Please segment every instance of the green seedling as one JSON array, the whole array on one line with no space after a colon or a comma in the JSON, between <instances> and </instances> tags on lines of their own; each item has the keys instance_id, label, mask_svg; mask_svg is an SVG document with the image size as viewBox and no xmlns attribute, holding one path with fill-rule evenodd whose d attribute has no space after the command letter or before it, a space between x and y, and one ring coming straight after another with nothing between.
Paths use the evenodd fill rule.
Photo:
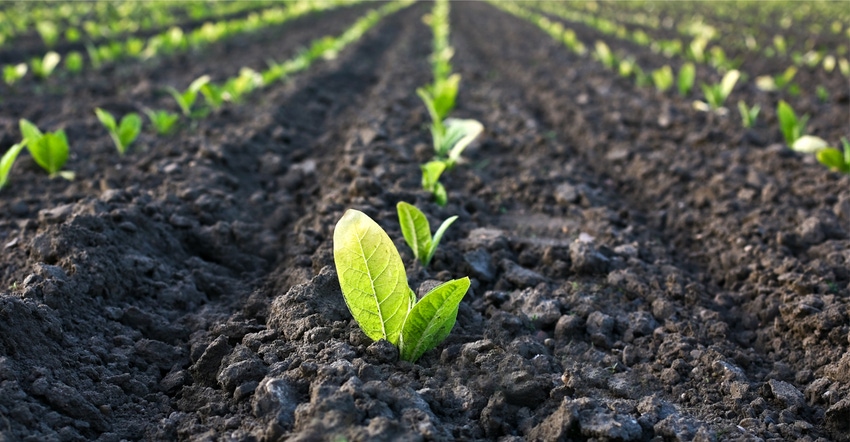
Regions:
<instances>
[{"instance_id":1,"label":"green seedling","mask_svg":"<svg viewBox=\"0 0 850 442\"><path fill-rule=\"evenodd\" d=\"M432 238L429 222L426 217L417 207L405 202L399 202L397 205L397 211L401 230L406 242L413 252L416 258L421 262L424 267L428 266L435 253L438 246L445 232L452 223L458 219L457 215L444 220Z\"/></svg>"},{"instance_id":2,"label":"green seedling","mask_svg":"<svg viewBox=\"0 0 850 442\"><path fill-rule=\"evenodd\" d=\"M7 85L12 85L25 76L28 70L28 66L24 62L16 65L8 65L4 66L3 70L3 74L4 80Z\"/></svg>"},{"instance_id":3,"label":"green seedling","mask_svg":"<svg viewBox=\"0 0 850 442\"><path fill-rule=\"evenodd\" d=\"M57 175L69 180L74 180L74 173L69 171L61 171L69 156L69 149L67 139L63 130L59 130L54 132L43 133L32 123L27 120L21 118L20 123L20 129L23 136L23 141L34 160L46 171L53 177Z\"/></svg>"},{"instance_id":4,"label":"green seedling","mask_svg":"<svg viewBox=\"0 0 850 442\"><path fill-rule=\"evenodd\" d=\"M694 64L690 62L686 62L680 69L678 77L678 90L681 96L687 96L692 89L695 81L696 73L696 69Z\"/></svg>"},{"instance_id":5,"label":"green seedling","mask_svg":"<svg viewBox=\"0 0 850 442\"><path fill-rule=\"evenodd\" d=\"M850 142L846 138L842 138L842 150L831 147L827 147L818 151L816 155L818 161L832 170L850 175Z\"/></svg>"},{"instance_id":6,"label":"green seedling","mask_svg":"<svg viewBox=\"0 0 850 442\"><path fill-rule=\"evenodd\" d=\"M815 154L829 147L827 141L819 137L810 135L802 135L790 146L792 150L802 153Z\"/></svg>"},{"instance_id":7,"label":"green seedling","mask_svg":"<svg viewBox=\"0 0 850 442\"><path fill-rule=\"evenodd\" d=\"M828 101L829 99L829 94L827 89L822 85L818 85L815 92L817 97L820 102L824 103Z\"/></svg>"},{"instance_id":8,"label":"green seedling","mask_svg":"<svg viewBox=\"0 0 850 442\"><path fill-rule=\"evenodd\" d=\"M741 99L738 103L738 108L742 119L742 123L745 128L752 128L754 125L761 108L757 104L750 107Z\"/></svg>"},{"instance_id":9,"label":"green seedling","mask_svg":"<svg viewBox=\"0 0 850 442\"><path fill-rule=\"evenodd\" d=\"M795 142L804 135L809 116L805 115L798 119L793 109L784 100L780 100L777 109L777 117L780 124L780 128L787 145L793 148Z\"/></svg>"},{"instance_id":10,"label":"green seedling","mask_svg":"<svg viewBox=\"0 0 850 442\"><path fill-rule=\"evenodd\" d=\"M673 85L674 81L674 75L672 69L668 64L658 69L653 70L651 74L653 82L657 90L661 92L664 92L669 89Z\"/></svg>"},{"instance_id":11,"label":"green seedling","mask_svg":"<svg viewBox=\"0 0 850 442\"><path fill-rule=\"evenodd\" d=\"M334 235L334 261L345 302L354 319L369 338L377 341L383 339L399 347L401 359L414 362L427 351L437 346L448 336L456 321L459 304L470 287L469 277L449 281L429 291L419 302L408 284L404 266L400 255L386 232L374 221L362 212L350 208L336 224Z\"/></svg>"},{"instance_id":12,"label":"green seedling","mask_svg":"<svg viewBox=\"0 0 850 442\"><path fill-rule=\"evenodd\" d=\"M425 104L432 121L430 128L434 147L437 158L446 161L447 168L451 169L460 159L461 154L469 144L483 132L483 126L480 122L470 119L458 119L450 118L443 121L439 115L435 101L426 89L418 88L417 93Z\"/></svg>"},{"instance_id":13,"label":"green seedling","mask_svg":"<svg viewBox=\"0 0 850 442\"><path fill-rule=\"evenodd\" d=\"M79 52L75 51L70 51L65 58L65 66L68 71L72 73L78 73L82 70L84 61L82 56Z\"/></svg>"},{"instance_id":14,"label":"green seedling","mask_svg":"<svg viewBox=\"0 0 850 442\"><path fill-rule=\"evenodd\" d=\"M35 76L41 79L45 79L50 76L61 61L61 56L57 53L53 51L48 51L41 59L37 58L31 59L31 64L32 70Z\"/></svg>"},{"instance_id":15,"label":"green seedling","mask_svg":"<svg viewBox=\"0 0 850 442\"><path fill-rule=\"evenodd\" d=\"M26 144L26 140L14 145L0 158L0 190L8 183L8 177L12 167L19 154Z\"/></svg>"},{"instance_id":16,"label":"green seedling","mask_svg":"<svg viewBox=\"0 0 850 442\"><path fill-rule=\"evenodd\" d=\"M142 118L136 113L130 113L126 115L121 119L120 123L116 123L116 120L112 114L100 108L96 108L95 111L97 117L100 121L107 129L120 155L124 155L129 145L133 143L141 132L142 124Z\"/></svg>"},{"instance_id":17,"label":"green seedling","mask_svg":"<svg viewBox=\"0 0 850 442\"><path fill-rule=\"evenodd\" d=\"M186 90L182 93L172 87L168 87L167 90L175 100L185 116L189 117L193 116L192 108L197 98L199 92L203 86L210 82L210 77L207 75L203 75L192 82Z\"/></svg>"},{"instance_id":18,"label":"green seedling","mask_svg":"<svg viewBox=\"0 0 850 442\"><path fill-rule=\"evenodd\" d=\"M40 21L36 23L36 30L41 37L43 41L48 48L54 46L58 39L59 35L59 31L57 27L53 22L49 21Z\"/></svg>"},{"instance_id":19,"label":"green seedling","mask_svg":"<svg viewBox=\"0 0 850 442\"><path fill-rule=\"evenodd\" d=\"M238 76L229 80L223 87L223 98L228 101L235 102L239 102L242 96L254 90L263 86L264 82L262 74L259 73L248 67L242 67Z\"/></svg>"},{"instance_id":20,"label":"green seedling","mask_svg":"<svg viewBox=\"0 0 850 442\"><path fill-rule=\"evenodd\" d=\"M441 206L445 206L447 202L447 193L445 188L439 180L440 177L447 167L446 162L439 160L434 160L420 166L422 171L422 186L424 190L431 192L434 197L436 203Z\"/></svg>"},{"instance_id":21,"label":"green seedling","mask_svg":"<svg viewBox=\"0 0 850 442\"><path fill-rule=\"evenodd\" d=\"M101 67L103 62L97 47L90 43L85 46L91 65L96 69Z\"/></svg>"},{"instance_id":22,"label":"green seedling","mask_svg":"<svg viewBox=\"0 0 850 442\"><path fill-rule=\"evenodd\" d=\"M145 109L144 111L154 126L156 132L160 135L167 135L171 133L175 126L175 125L179 118L179 114L174 113L163 110L157 110Z\"/></svg>"},{"instance_id":23,"label":"green seedling","mask_svg":"<svg viewBox=\"0 0 850 442\"><path fill-rule=\"evenodd\" d=\"M720 83L711 85L702 84L701 86L707 103L711 110L717 111L722 107L740 77L740 72L736 70L731 70L725 74Z\"/></svg>"},{"instance_id":24,"label":"green seedling","mask_svg":"<svg viewBox=\"0 0 850 442\"><path fill-rule=\"evenodd\" d=\"M76 28L68 28L65 32L65 39L70 43L74 43L80 40L81 36L81 35L80 31Z\"/></svg>"},{"instance_id":25,"label":"green seedling","mask_svg":"<svg viewBox=\"0 0 850 442\"><path fill-rule=\"evenodd\" d=\"M209 83L202 85L199 91L204 97L206 103L212 107L214 111L218 111L226 100L226 94L224 88L215 84L207 82Z\"/></svg>"},{"instance_id":26,"label":"green seedling","mask_svg":"<svg viewBox=\"0 0 850 442\"><path fill-rule=\"evenodd\" d=\"M595 41L595 56L606 68L613 69L617 65L617 61L616 57L610 49L607 44L602 41Z\"/></svg>"}]
</instances>

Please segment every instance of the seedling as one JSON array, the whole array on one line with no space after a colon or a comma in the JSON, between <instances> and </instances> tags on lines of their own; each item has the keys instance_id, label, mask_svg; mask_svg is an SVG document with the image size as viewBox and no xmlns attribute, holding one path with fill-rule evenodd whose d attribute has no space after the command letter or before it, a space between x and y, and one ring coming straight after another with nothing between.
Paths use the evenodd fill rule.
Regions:
<instances>
[{"instance_id":1,"label":"seedling","mask_svg":"<svg viewBox=\"0 0 850 442\"><path fill-rule=\"evenodd\" d=\"M215 84L209 82L202 85L199 91L204 97L206 103L212 107L214 111L218 111L225 101L225 92L223 88Z\"/></svg>"},{"instance_id":2,"label":"seedling","mask_svg":"<svg viewBox=\"0 0 850 442\"><path fill-rule=\"evenodd\" d=\"M439 160L434 160L420 166L422 171L422 186L424 190L431 192L434 197L436 203L441 206L445 206L447 202L447 193L445 187L439 182L439 178L446 169L446 162Z\"/></svg>"},{"instance_id":3,"label":"seedling","mask_svg":"<svg viewBox=\"0 0 850 442\"><path fill-rule=\"evenodd\" d=\"M817 97L820 102L824 103L828 101L829 99L829 94L827 89L822 85L818 85L815 92Z\"/></svg>"},{"instance_id":4,"label":"seedling","mask_svg":"<svg viewBox=\"0 0 850 442\"><path fill-rule=\"evenodd\" d=\"M42 59L37 58L31 59L31 65L34 75L41 79L45 79L49 77L61 61L61 56L57 53L53 51L48 51Z\"/></svg>"},{"instance_id":5,"label":"seedling","mask_svg":"<svg viewBox=\"0 0 850 442\"><path fill-rule=\"evenodd\" d=\"M690 62L683 64L679 72L678 79L678 89L681 96L687 96L692 89L695 81L696 74L696 70L694 64Z\"/></svg>"},{"instance_id":6,"label":"seedling","mask_svg":"<svg viewBox=\"0 0 850 442\"><path fill-rule=\"evenodd\" d=\"M75 51L70 51L65 58L65 66L68 71L72 73L78 73L82 70L83 66L83 57L79 52Z\"/></svg>"},{"instance_id":7,"label":"seedling","mask_svg":"<svg viewBox=\"0 0 850 442\"><path fill-rule=\"evenodd\" d=\"M28 70L28 66L24 62L16 65L8 65L4 66L3 71L3 75L5 83L11 86L19 80L24 77Z\"/></svg>"},{"instance_id":8,"label":"seedling","mask_svg":"<svg viewBox=\"0 0 850 442\"><path fill-rule=\"evenodd\" d=\"M720 83L711 85L703 84L701 86L705 96L706 102L711 110L717 111L722 108L723 105L740 77L740 72L736 70L731 70L725 74Z\"/></svg>"},{"instance_id":9,"label":"seedling","mask_svg":"<svg viewBox=\"0 0 850 442\"><path fill-rule=\"evenodd\" d=\"M51 47L55 44L58 39L59 35L59 31L57 27L53 22L49 21L40 21L36 23L36 30L39 34L47 47Z\"/></svg>"},{"instance_id":10,"label":"seedling","mask_svg":"<svg viewBox=\"0 0 850 442\"><path fill-rule=\"evenodd\" d=\"M827 147L818 151L816 155L818 161L832 170L850 175L850 142L846 138L842 138L842 151L832 147Z\"/></svg>"},{"instance_id":11,"label":"seedling","mask_svg":"<svg viewBox=\"0 0 850 442\"><path fill-rule=\"evenodd\" d=\"M479 135L483 132L483 126L480 122L470 119L458 119L450 118L442 121L434 99L424 88L418 88L417 93L424 102L432 120L430 129L437 158L446 161L446 166L449 170L459 161L463 151Z\"/></svg>"},{"instance_id":12,"label":"seedling","mask_svg":"<svg viewBox=\"0 0 850 442\"><path fill-rule=\"evenodd\" d=\"M445 232L448 228L458 217L454 216L444 220L432 238L431 234L430 225L425 215L417 207L405 202L399 202L397 205L397 212L401 229L406 242L413 252L416 258L421 262L424 267L428 266L435 253L438 246Z\"/></svg>"},{"instance_id":13,"label":"seedling","mask_svg":"<svg viewBox=\"0 0 850 442\"><path fill-rule=\"evenodd\" d=\"M810 116L806 115L798 119L793 109L784 100L780 100L777 109L777 116L780 124L780 128L787 145L792 148L795 142L805 133L805 126Z\"/></svg>"},{"instance_id":14,"label":"seedling","mask_svg":"<svg viewBox=\"0 0 850 442\"><path fill-rule=\"evenodd\" d=\"M54 132L43 133L32 123L24 119L20 119L20 129L23 136L23 141L34 160L53 177L57 175L69 180L74 180L74 173L70 171L60 171L66 162L69 154L69 149L66 136L63 130L59 130Z\"/></svg>"},{"instance_id":15,"label":"seedling","mask_svg":"<svg viewBox=\"0 0 850 442\"><path fill-rule=\"evenodd\" d=\"M741 99L738 103L738 108L742 119L742 123L745 128L752 128L754 125L758 115L760 111L760 106L756 104L749 108L746 103Z\"/></svg>"},{"instance_id":16,"label":"seedling","mask_svg":"<svg viewBox=\"0 0 850 442\"><path fill-rule=\"evenodd\" d=\"M182 93L172 87L167 88L168 91L176 101L182 112L185 116L189 117L193 116L192 108L197 98L198 93L204 85L210 81L210 77L207 75L203 75L192 82L186 90Z\"/></svg>"},{"instance_id":17,"label":"seedling","mask_svg":"<svg viewBox=\"0 0 850 442\"><path fill-rule=\"evenodd\" d=\"M95 108L96 115L100 121L107 129L120 155L124 155L129 145L133 143L140 133L142 126L142 121L140 116L136 113L130 113L124 116L118 124L112 114L100 108Z\"/></svg>"},{"instance_id":18,"label":"seedling","mask_svg":"<svg viewBox=\"0 0 850 442\"><path fill-rule=\"evenodd\" d=\"M145 112L154 126L156 132L160 135L167 135L171 133L175 126L175 124L179 118L179 114L174 113L163 110L157 110L145 109Z\"/></svg>"},{"instance_id":19,"label":"seedling","mask_svg":"<svg viewBox=\"0 0 850 442\"><path fill-rule=\"evenodd\" d=\"M602 41L595 41L595 57L607 68L612 69L616 66L617 62L616 57L610 49L607 44Z\"/></svg>"},{"instance_id":20,"label":"seedling","mask_svg":"<svg viewBox=\"0 0 850 442\"><path fill-rule=\"evenodd\" d=\"M829 148L828 142L820 137L809 135L802 135L790 146L792 150L803 153L816 154L825 149Z\"/></svg>"},{"instance_id":21,"label":"seedling","mask_svg":"<svg viewBox=\"0 0 850 442\"><path fill-rule=\"evenodd\" d=\"M386 232L374 221L362 212L350 208L336 224L334 235L334 261L345 302L355 320L366 335L374 340L384 339L399 347L401 359L414 362L427 351L437 346L448 336L456 321L459 304L469 288L470 282L468 277L450 281L436 287L419 300L408 285L404 266L400 255Z\"/></svg>"},{"instance_id":22,"label":"seedling","mask_svg":"<svg viewBox=\"0 0 850 442\"><path fill-rule=\"evenodd\" d=\"M668 64L658 69L652 71L652 79L655 86L658 91L663 92L669 89L673 85L674 79L674 75L672 69Z\"/></svg>"},{"instance_id":23,"label":"seedling","mask_svg":"<svg viewBox=\"0 0 850 442\"><path fill-rule=\"evenodd\" d=\"M768 92L778 91L793 86L791 83L797 72L797 68L794 66L790 66L781 74L774 76L764 75L756 78L756 85L760 90Z\"/></svg>"},{"instance_id":24,"label":"seedling","mask_svg":"<svg viewBox=\"0 0 850 442\"><path fill-rule=\"evenodd\" d=\"M14 145L0 158L0 190L8 183L8 176L15 161L21 151L25 146L26 142L23 141Z\"/></svg>"}]
</instances>

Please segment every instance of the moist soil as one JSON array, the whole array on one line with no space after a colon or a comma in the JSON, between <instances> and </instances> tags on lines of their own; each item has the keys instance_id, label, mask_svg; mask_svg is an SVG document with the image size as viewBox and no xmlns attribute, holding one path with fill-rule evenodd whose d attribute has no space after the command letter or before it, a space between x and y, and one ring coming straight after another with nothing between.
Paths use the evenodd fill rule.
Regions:
<instances>
[{"instance_id":1,"label":"moist soil","mask_svg":"<svg viewBox=\"0 0 850 442\"><path fill-rule=\"evenodd\" d=\"M45 130L66 129L73 153L66 168L77 172L75 182L46 178L28 156L22 154L0 199L0 435L2 440L230 440L850 440L850 177L836 174L783 146L769 106L761 125L745 131L736 118L698 112L684 99L633 86L588 58L575 55L530 24L483 3L452 3L453 66L463 79L454 116L481 120L487 131L467 152L467 162L444 176L450 202L439 208L419 186L419 164L431 158L428 115L413 91L430 81L430 30L421 21L431 6L417 3L388 17L336 57L184 127L170 138L144 134L128 154L120 158L90 109L99 106L118 113L150 107L175 109L162 87L183 87L202 73L225 79L244 65L260 69L267 58L286 59L317 37L339 33L372 6L351 7L312 15L276 28L162 60L120 63L79 77L63 76L4 89L0 109L0 152L20 138L16 120L27 117ZM343 301L333 264L332 227L347 208L361 209L388 230L408 267L408 279L420 295L437 282L469 275L473 281L448 340L413 363L399 361L397 350L385 341L372 342L358 329ZM417 204L434 223L458 214L428 269L418 266L402 239L394 208L399 200ZM832 102L799 101L820 136L837 140L848 117L839 82ZM730 100L769 101L773 99L743 86ZM599 36L582 27L578 35L589 45Z\"/></svg>"}]
</instances>

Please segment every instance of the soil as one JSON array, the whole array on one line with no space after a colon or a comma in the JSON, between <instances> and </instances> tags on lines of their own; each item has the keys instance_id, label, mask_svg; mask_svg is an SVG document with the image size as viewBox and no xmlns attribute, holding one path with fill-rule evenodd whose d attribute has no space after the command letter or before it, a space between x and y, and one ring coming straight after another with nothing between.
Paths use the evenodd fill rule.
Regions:
<instances>
[{"instance_id":1,"label":"soil","mask_svg":"<svg viewBox=\"0 0 850 442\"><path fill-rule=\"evenodd\" d=\"M467 152L468 161L444 177L450 203L440 208L419 187L419 164L431 158L428 115L413 91L429 81L430 30L420 21L430 5L416 4L389 16L338 56L163 138L145 133L129 154L120 158L90 109L99 106L121 113L147 106L177 110L161 89L167 85L182 87L204 72L223 79L245 65L261 68L266 58L285 60L317 37L339 33L370 7L365 5L310 16L269 31L150 63L127 62L79 77L65 76L3 88L0 106L0 152L18 140L17 118L28 118L44 129L66 128L74 155L66 167L78 173L75 182L46 178L28 156L22 154L0 199L0 440L138 440L850 440L850 180L783 146L771 111L756 129L743 130L737 118L695 112L689 100L636 87L593 61L573 54L534 26L483 3L456 2L451 10L454 68L463 78L454 116L481 120L487 131ZM333 265L332 227L349 207L362 210L382 225L400 248L414 289L469 274L473 281L448 340L413 363L403 362L388 342L371 342L359 329L344 304ZM398 201L415 203L435 222L458 214L428 269L419 266L403 242L394 209ZM844 102L803 104L820 136L837 140L849 115ZM776 100L743 87L731 99ZM582 27L578 35L590 44L597 35Z\"/></svg>"}]
</instances>

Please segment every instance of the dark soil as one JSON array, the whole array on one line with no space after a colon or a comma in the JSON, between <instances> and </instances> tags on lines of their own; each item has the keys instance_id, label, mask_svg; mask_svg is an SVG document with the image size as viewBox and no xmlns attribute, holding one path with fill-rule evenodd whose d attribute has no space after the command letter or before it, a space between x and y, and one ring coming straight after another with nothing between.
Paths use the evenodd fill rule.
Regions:
<instances>
[{"instance_id":1,"label":"dark soil","mask_svg":"<svg viewBox=\"0 0 850 442\"><path fill-rule=\"evenodd\" d=\"M430 80L430 30L420 21L431 6L419 3L391 15L339 55L165 138L146 133L130 154L120 159L91 111L101 105L120 113L146 106L175 108L159 91L166 85L182 87L204 72L223 79L247 64L258 70L266 58L286 59L314 38L341 32L368 8L347 8L305 18L261 36L147 64L127 63L93 73L4 89L0 112L0 152L19 139L17 119L25 116L47 130L65 127L75 155L66 167L77 172L77 181L50 180L23 154L0 200L0 439L5 440L703 440L850 440L850 180L782 147L774 120L746 132L737 119L695 112L689 100L637 88L590 59L576 56L532 25L482 3L452 3L453 67L464 77L455 116L481 120L487 131L467 153L468 161L445 177L450 203L441 209L419 187L419 164L431 157L428 115L413 91ZM474 280L449 339L413 364L401 361L393 346L364 336L345 307L333 266L332 228L347 208L361 209L381 224L400 247L412 288L469 275ZM398 200L417 204L434 222L458 214L428 270L418 265L402 240L394 209ZM833 103L833 114L812 117L820 135L837 140L848 111ZM592 43L597 36L584 29L579 36Z\"/></svg>"}]
</instances>

